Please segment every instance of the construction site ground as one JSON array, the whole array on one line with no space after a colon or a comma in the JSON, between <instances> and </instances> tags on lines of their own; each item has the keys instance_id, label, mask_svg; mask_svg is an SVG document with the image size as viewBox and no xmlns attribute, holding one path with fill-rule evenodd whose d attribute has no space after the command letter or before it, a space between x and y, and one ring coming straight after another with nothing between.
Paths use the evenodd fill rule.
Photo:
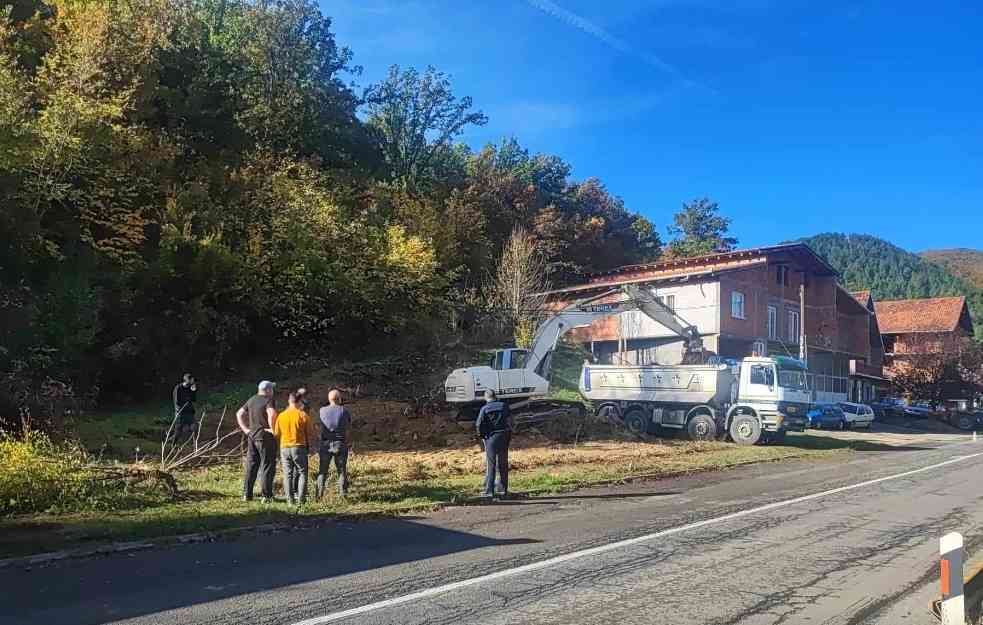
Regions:
<instances>
[{"instance_id":1,"label":"construction site ground","mask_svg":"<svg viewBox=\"0 0 983 625\"><path fill-rule=\"evenodd\" d=\"M297 524L330 522L334 519L426 511L448 504L472 503L481 488L485 457L474 436L473 424L455 422L452 412L437 398L447 363L425 365L387 362L356 364L280 377L278 401L282 407L287 390L304 385L317 407L331 388L340 388L348 398L356 433L350 465L352 489L347 499L334 494L333 488L322 501L311 501L297 509L283 501L279 468L277 476L277 503L241 502L242 468L236 460L178 471L179 497L162 497L123 509L67 514L39 514L0 519L0 554L21 555L109 541L138 540L275 523ZM794 458L831 458L848 452L898 444L892 440L869 440L869 436L794 435L783 445L741 447L725 442L694 442L671 436L640 439L615 424L579 417L523 426L514 436L510 457L511 489L520 498L593 485L650 479ZM127 407L81 420L77 429L84 444L107 462L159 457L161 436L170 422L171 408L165 400L137 408ZM236 383L201 393L198 409L205 417L204 433L212 429L224 413L220 431L235 431L234 412L254 392L254 383ZM557 387L569 397L581 358L576 354L556 371ZM235 435L227 443L232 451L242 443ZM318 471L316 455L311 462L311 473Z\"/></svg>"}]
</instances>

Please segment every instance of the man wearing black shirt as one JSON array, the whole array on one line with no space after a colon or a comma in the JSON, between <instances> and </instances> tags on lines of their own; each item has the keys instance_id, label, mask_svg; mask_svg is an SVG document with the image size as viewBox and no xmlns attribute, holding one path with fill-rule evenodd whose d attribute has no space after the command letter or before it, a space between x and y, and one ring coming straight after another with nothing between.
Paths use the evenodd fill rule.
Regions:
<instances>
[{"instance_id":1,"label":"man wearing black shirt","mask_svg":"<svg viewBox=\"0 0 983 625\"><path fill-rule=\"evenodd\" d=\"M175 386L172 393L177 430L177 434L180 435L193 428L195 415L196 387L196 382L191 373L185 373L182 382Z\"/></svg>"},{"instance_id":2,"label":"man wearing black shirt","mask_svg":"<svg viewBox=\"0 0 983 625\"><path fill-rule=\"evenodd\" d=\"M247 438L247 449L243 495L244 501L252 501L253 491L257 475L261 475L261 492L264 502L273 502L273 486L277 461L277 444L273 434L273 429L277 415L273 398L275 386L271 381L261 381L258 386L258 393L247 401L237 412L237 423Z\"/></svg>"}]
</instances>

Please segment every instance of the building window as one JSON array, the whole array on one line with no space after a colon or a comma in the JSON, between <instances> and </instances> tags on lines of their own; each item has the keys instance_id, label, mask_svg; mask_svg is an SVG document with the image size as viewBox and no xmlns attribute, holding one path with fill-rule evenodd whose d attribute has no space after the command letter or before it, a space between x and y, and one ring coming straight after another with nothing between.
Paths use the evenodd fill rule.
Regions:
<instances>
[{"instance_id":1,"label":"building window","mask_svg":"<svg viewBox=\"0 0 983 625\"><path fill-rule=\"evenodd\" d=\"M790 311L788 313L788 337L790 342L798 343L800 330L799 323L800 318L798 311Z\"/></svg>"},{"instance_id":2,"label":"building window","mask_svg":"<svg viewBox=\"0 0 983 625\"><path fill-rule=\"evenodd\" d=\"M783 265L778 265L776 273L776 283L781 286L788 286L788 267Z\"/></svg>"},{"instance_id":3,"label":"building window","mask_svg":"<svg viewBox=\"0 0 983 625\"><path fill-rule=\"evenodd\" d=\"M768 317L767 321L768 323L767 333L769 340L774 340L778 338L777 325L777 307L769 305L768 308Z\"/></svg>"},{"instance_id":4,"label":"building window","mask_svg":"<svg viewBox=\"0 0 983 625\"><path fill-rule=\"evenodd\" d=\"M745 298L743 293L736 291L732 291L732 309L731 313L733 318L738 319L745 319Z\"/></svg>"}]
</instances>

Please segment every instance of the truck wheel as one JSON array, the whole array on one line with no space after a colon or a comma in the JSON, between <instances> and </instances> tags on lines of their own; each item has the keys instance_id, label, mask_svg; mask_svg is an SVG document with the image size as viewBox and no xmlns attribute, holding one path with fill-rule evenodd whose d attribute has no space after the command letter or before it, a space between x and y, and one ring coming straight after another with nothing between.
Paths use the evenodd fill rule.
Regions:
<instances>
[{"instance_id":1,"label":"truck wheel","mask_svg":"<svg viewBox=\"0 0 983 625\"><path fill-rule=\"evenodd\" d=\"M750 415L743 414L734 416L729 429L730 436L735 443L742 446L750 446L758 443L761 437L761 430L760 425L756 417Z\"/></svg>"},{"instance_id":2,"label":"truck wheel","mask_svg":"<svg viewBox=\"0 0 983 625\"><path fill-rule=\"evenodd\" d=\"M642 410L636 408L628 411L624 417L624 424L631 433L642 436L648 433L648 418Z\"/></svg>"},{"instance_id":3,"label":"truck wheel","mask_svg":"<svg viewBox=\"0 0 983 625\"><path fill-rule=\"evenodd\" d=\"M690 439L696 441L705 441L714 440L717 435L717 426L713 418L705 414L699 414L692 417L687 424L687 431Z\"/></svg>"}]
</instances>

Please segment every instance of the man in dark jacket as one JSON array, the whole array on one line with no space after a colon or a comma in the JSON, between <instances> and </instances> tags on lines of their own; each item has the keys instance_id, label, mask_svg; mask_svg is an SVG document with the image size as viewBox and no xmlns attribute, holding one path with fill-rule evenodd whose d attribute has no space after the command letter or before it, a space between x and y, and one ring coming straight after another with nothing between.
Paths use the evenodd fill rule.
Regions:
<instances>
[{"instance_id":1,"label":"man in dark jacket","mask_svg":"<svg viewBox=\"0 0 983 625\"><path fill-rule=\"evenodd\" d=\"M197 390L195 378L189 373L185 373L182 382L175 386L172 393L176 423L176 434L180 435L192 429L194 424L196 393Z\"/></svg>"},{"instance_id":2,"label":"man in dark jacket","mask_svg":"<svg viewBox=\"0 0 983 625\"><path fill-rule=\"evenodd\" d=\"M484 488L481 496L488 498L493 497L495 493L496 466L500 478L498 489L501 498L506 498L508 494L508 452L513 425L510 408L507 403L497 400L495 393L490 390L486 390L484 395L486 403L479 412L476 422L476 427L479 437L483 438L486 456L486 470Z\"/></svg>"}]
</instances>

